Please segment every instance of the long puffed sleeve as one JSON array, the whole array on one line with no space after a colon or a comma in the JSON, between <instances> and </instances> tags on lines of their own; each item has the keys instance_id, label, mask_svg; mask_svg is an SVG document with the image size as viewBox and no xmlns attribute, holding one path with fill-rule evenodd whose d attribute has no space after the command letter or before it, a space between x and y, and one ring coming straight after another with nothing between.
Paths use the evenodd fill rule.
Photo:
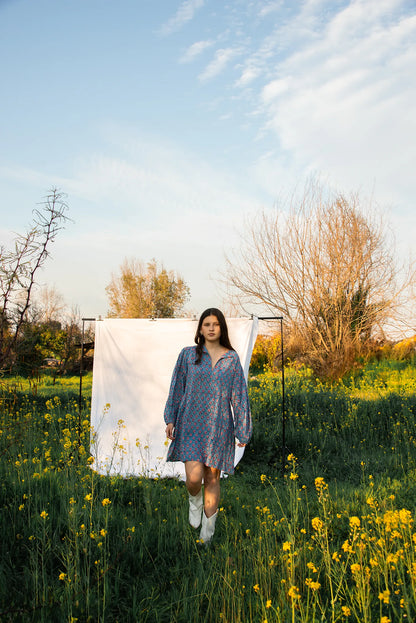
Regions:
<instances>
[{"instance_id":1,"label":"long puffed sleeve","mask_svg":"<svg viewBox=\"0 0 416 623\"><path fill-rule=\"evenodd\" d=\"M251 438L252 432L252 422L247 387L242 367L239 360L238 360L235 367L235 371L231 393L231 401L234 417L234 435L240 443L247 444Z\"/></svg>"},{"instance_id":2,"label":"long puffed sleeve","mask_svg":"<svg viewBox=\"0 0 416 623\"><path fill-rule=\"evenodd\" d=\"M185 356L185 349L183 349L180 354L177 361L173 372L168 399L167 400L164 412L164 419L166 424L173 423L175 426L178 409L185 391L187 372L187 364Z\"/></svg>"}]
</instances>

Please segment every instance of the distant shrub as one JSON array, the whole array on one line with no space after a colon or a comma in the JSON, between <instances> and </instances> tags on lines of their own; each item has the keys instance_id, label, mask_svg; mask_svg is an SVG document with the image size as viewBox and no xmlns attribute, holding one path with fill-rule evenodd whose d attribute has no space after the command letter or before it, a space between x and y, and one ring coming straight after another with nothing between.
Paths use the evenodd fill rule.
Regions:
<instances>
[{"instance_id":1,"label":"distant shrub","mask_svg":"<svg viewBox=\"0 0 416 623\"><path fill-rule=\"evenodd\" d=\"M396 359L402 360L406 360L410 359L416 355L416 334L415 336L403 340L397 343L392 347L391 352L392 357Z\"/></svg>"},{"instance_id":2,"label":"distant shrub","mask_svg":"<svg viewBox=\"0 0 416 623\"><path fill-rule=\"evenodd\" d=\"M256 340L251 359L250 372L253 374L259 374L268 371L275 372L280 368L281 338L280 333L276 332L271 335L258 335Z\"/></svg>"}]
</instances>

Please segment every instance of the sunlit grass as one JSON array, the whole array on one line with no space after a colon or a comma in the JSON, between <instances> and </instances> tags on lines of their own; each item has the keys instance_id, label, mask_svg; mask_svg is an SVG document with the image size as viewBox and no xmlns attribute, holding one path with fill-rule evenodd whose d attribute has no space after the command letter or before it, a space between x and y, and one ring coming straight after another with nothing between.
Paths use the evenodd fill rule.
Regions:
<instances>
[{"instance_id":1,"label":"sunlit grass","mask_svg":"<svg viewBox=\"0 0 416 623\"><path fill-rule=\"evenodd\" d=\"M287 371L286 420L287 451L281 472L281 391L279 375L263 374L250 384L256 434L234 476L222 481L221 505L216 533L211 548L198 544L198 533L187 524L187 497L183 483L172 479L101 477L90 469L88 403L80 420L77 401L78 379L63 380L59 387L44 383L38 390L23 380L10 379L9 389L3 389L0 407L0 517L2 536L0 543L0 619L7 621L113 621L184 622L277 622L344 621L388 623L415 620L416 544L415 516L416 500L416 448L414 370L403 367L399 392L394 370L381 365L379 372L387 386L376 399L365 394L377 380L376 369L327 387L307 370ZM84 383L87 403L90 390Z\"/></svg>"},{"instance_id":2,"label":"sunlit grass","mask_svg":"<svg viewBox=\"0 0 416 623\"><path fill-rule=\"evenodd\" d=\"M78 376L69 377L57 375L55 376L53 372L43 371L39 376L34 378L18 376L6 376L0 377L0 391L12 393L23 393L28 395L48 397L53 396L61 397L66 399L79 394L80 381ZM92 383L92 372L83 373L82 382L82 394L91 397Z\"/></svg>"}]
</instances>

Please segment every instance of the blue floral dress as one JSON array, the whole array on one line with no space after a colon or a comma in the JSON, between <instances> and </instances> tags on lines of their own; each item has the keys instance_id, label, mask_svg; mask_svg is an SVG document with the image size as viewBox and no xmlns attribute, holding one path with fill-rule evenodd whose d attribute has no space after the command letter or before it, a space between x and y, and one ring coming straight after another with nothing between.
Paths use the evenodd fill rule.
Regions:
<instances>
[{"instance_id":1,"label":"blue floral dress","mask_svg":"<svg viewBox=\"0 0 416 623\"><path fill-rule=\"evenodd\" d=\"M245 444L249 442L252 432L252 424L246 383L238 355L235 351L226 351L213 367L210 355L204 345L200 364L195 364L197 347L186 347L180 352L173 374L169 394L164 413L165 422L174 424L174 438L168 452L167 461L198 461L230 474L234 473L235 438Z\"/></svg>"}]
</instances>

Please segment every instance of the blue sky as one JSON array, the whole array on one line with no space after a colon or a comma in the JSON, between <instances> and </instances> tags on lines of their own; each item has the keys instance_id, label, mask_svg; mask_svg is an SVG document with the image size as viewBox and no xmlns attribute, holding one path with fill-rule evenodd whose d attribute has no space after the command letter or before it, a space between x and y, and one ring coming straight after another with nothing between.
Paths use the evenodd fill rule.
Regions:
<instances>
[{"instance_id":1,"label":"blue sky","mask_svg":"<svg viewBox=\"0 0 416 623\"><path fill-rule=\"evenodd\" d=\"M58 237L40 281L56 287L69 305L78 305L81 316L107 315L105 287L124 259L134 257L146 262L154 258L183 275L193 294L188 308L197 313L210 305L227 306L217 280L224 263L224 252L238 246L238 231L245 217L263 208L268 209L311 175L318 174L343 192L358 191L384 208L402 254L412 248L416 232L416 113L416 4L414 0L120 0L116 3L105 0L0 0L0 82L2 86L0 129L0 240L9 245L13 231L22 232L31 221L31 211L53 185L66 193L72 221Z\"/></svg>"}]
</instances>

